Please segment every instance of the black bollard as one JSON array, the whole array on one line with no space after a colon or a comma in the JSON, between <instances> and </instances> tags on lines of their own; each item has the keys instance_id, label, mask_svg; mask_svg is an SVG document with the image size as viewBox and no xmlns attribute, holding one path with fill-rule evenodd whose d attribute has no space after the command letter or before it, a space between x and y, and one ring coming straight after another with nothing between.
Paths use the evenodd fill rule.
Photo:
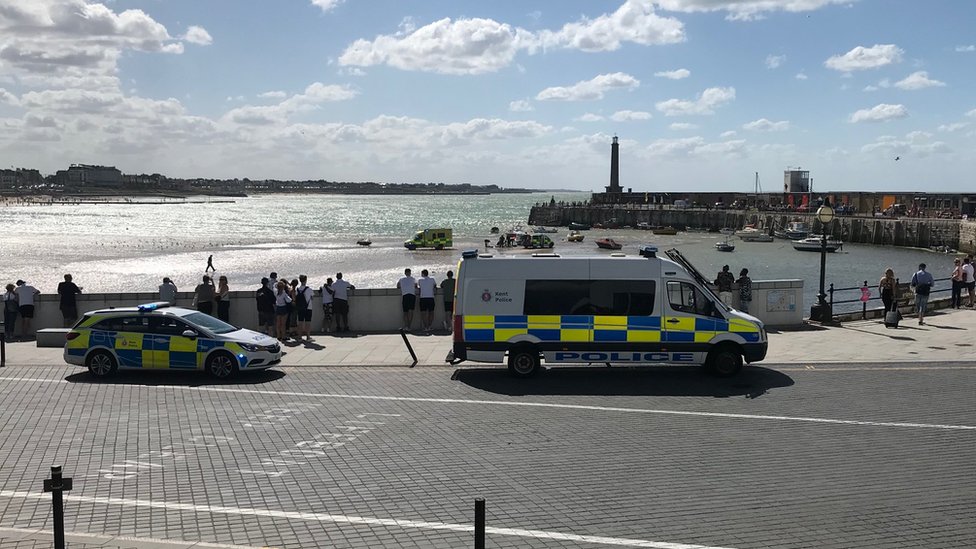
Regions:
<instances>
[{"instance_id":1,"label":"black bollard","mask_svg":"<svg viewBox=\"0 0 976 549\"><path fill-rule=\"evenodd\" d=\"M51 466L51 478L43 480L43 492L52 492L52 501L54 524L54 545L55 549L65 549L64 530L63 501L63 491L70 491L72 487L72 478L62 478L62 468L59 466Z\"/></svg>"},{"instance_id":2,"label":"black bollard","mask_svg":"<svg viewBox=\"0 0 976 549\"><path fill-rule=\"evenodd\" d=\"M0 368L5 366L5 358L6 353L5 346L5 334L0 332Z\"/></svg>"},{"instance_id":3,"label":"black bollard","mask_svg":"<svg viewBox=\"0 0 976 549\"><path fill-rule=\"evenodd\" d=\"M474 533L475 541L474 545L475 549L485 549L485 500L482 498L475 498L475 520Z\"/></svg>"}]
</instances>

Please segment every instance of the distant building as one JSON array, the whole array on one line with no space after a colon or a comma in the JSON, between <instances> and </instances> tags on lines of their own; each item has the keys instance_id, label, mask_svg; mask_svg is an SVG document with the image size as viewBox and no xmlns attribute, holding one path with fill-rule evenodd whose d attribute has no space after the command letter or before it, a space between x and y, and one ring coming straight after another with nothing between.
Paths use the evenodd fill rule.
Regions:
<instances>
[{"instance_id":1,"label":"distant building","mask_svg":"<svg viewBox=\"0 0 976 549\"><path fill-rule=\"evenodd\" d=\"M66 170L61 170L56 173L56 181L66 188L107 187L122 187L123 179L121 171L114 167L78 164L73 164Z\"/></svg>"},{"instance_id":2,"label":"distant building","mask_svg":"<svg viewBox=\"0 0 976 549\"><path fill-rule=\"evenodd\" d=\"M784 193L807 193L811 192L811 185L810 172L798 169L787 169L784 173Z\"/></svg>"},{"instance_id":3,"label":"distant building","mask_svg":"<svg viewBox=\"0 0 976 549\"><path fill-rule=\"evenodd\" d=\"M0 188L14 188L38 185L42 183L43 179L39 171L35 169L30 169L19 168L15 169L0 169Z\"/></svg>"}]
</instances>

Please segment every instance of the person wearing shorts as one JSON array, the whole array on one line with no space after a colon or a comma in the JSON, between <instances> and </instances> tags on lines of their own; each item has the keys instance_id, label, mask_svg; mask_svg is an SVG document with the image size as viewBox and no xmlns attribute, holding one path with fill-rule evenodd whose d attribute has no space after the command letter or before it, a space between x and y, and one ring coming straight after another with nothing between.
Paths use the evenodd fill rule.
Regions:
<instances>
[{"instance_id":1,"label":"person wearing shorts","mask_svg":"<svg viewBox=\"0 0 976 549\"><path fill-rule=\"evenodd\" d=\"M310 332L311 322L313 314L313 307L312 300L314 292L312 288L307 285L307 275L303 274L299 276L300 285L296 290L296 313L299 338L303 337L307 340L311 339Z\"/></svg>"},{"instance_id":2,"label":"person wearing shorts","mask_svg":"<svg viewBox=\"0 0 976 549\"><path fill-rule=\"evenodd\" d=\"M330 276L326 281L321 290L322 298L323 316L322 329L324 333L330 333L332 330L332 322L334 310L334 305L333 307L335 291L332 287L333 280Z\"/></svg>"},{"instance_id":3,"label":"person wearing shorts","mask_svg":"<svg viewBox=\"0 0 976 549\"><path fill-rule=\"evenodd\" d=\"M417 284L415 279L411 275L411 271L408 267L404 272L404 276L398 281L397 286L401 293L402 299L403 321L401 329L406 330L410 330L416 301Z\"/></svg>"},{"instance_id":4,"label":"person wearing shorts","mask_svg":"<svg viewBox=\"0 0 976 549\"><path fill-rule=\"evenodd\" d=\"M428 335L431 331L434 315L435 303L436 281L430 277L427 269L423 269L421 273L421 278L417 280L417 288L418 286L422 326L422 328Z\"/></svg>"},{"instance_id":5,"label":"person wearing shorts","mask_svg":"<svg viewBox=\"0 0 976 549\"><path fill-rule=\"evenodd\" d=\"M27 338L32 335L32 322L34 315L34 299L40 292L35 288L22 280L17 280L14 292L16 294L19 305L19 313L21 317L21 333L23 338Z\"/></svg>"},{"instance_id":6,"label":"person wearing shorts","mask_svg":"<svg viewBox=\"0 0 976 549\"><path fill-rule=\"evenodd\" d=\"M263 328L266 334L270 335L274 335L275 312L275 295L273 290L268 287L269 282L268 278L261 278L261 284L255 293L259 327Z\"/></svg>"},{"instance_id":7,"label":"person wearing shorts","mask_svg":"<svg viewBox=\"0 0 976 549\"><path fill-rule=\"evenodd\" d=\"M456 279L454 277L453 271L448 271L445 279L441 282L440 287L443 294L443 304L445 316L444 325L444 329L451 333L452 325L454 305L454 299Z\"/></svg>"},{"instance_id":8,"label":"person wearing shorts","mask_svg":"<svg viewBox=\"0 0 976 549\"><path fill-rule=\"evenodd\" d=\"M355 289L354 285L343 279L343 274L339 271L336 275L336 279L332 286L334 293L334 299L333 308L335 316L337 332L349 332L349 327L348 315L349 311L349 291Z\"/></svg>"}]
</instances>

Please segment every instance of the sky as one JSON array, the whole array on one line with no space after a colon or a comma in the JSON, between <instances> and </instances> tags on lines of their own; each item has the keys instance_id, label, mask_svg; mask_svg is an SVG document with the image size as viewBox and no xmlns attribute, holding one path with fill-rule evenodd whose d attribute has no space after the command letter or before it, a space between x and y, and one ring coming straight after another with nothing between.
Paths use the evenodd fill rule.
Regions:
<instances>
[{"instance_id":1,"label":"sky","mask_svg":"<svg viewBox=\"0 0 976 549\"><path fill-rule=\"evenodd\" d=\"M600 190L609 183L610 142L619 136L622 185L635 191L753 191L757 172L762 191L779 191L787 168L810 170L815 191L870 190L973 192L976 186L976 2L969 0L491 0L105 0L0 0L0 166L37 168L47 175L74 163L114 165L126 173L159 173L172 177L311 179L347 181L468 183L546 189Z\"/></svg>"}]
</instances>

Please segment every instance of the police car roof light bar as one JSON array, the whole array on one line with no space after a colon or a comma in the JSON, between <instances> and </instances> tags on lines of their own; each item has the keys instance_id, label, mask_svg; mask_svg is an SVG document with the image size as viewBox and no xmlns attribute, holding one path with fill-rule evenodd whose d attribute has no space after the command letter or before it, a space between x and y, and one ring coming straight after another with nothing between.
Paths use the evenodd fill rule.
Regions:
<instances>
[{"instance_id":1,"label":"police car roof light bar","mask_svg":"<svg viewBox=\"0 0 976 549\"><path fill-rule=\"evenodd\" d=\"M639 255L642 257L651 258L655 258L658 250L657 246L649 245L640 245L639 248Z\"/></svg>"},{"instance_id":2,"label":"police car roof light bar","mask_svg":"<svg viewBox=\"0 0 976 549\"><path fill-rule=\"evenodd\" d=\"M137 307L140 312L150 312L162 308L171 306L169 302L155 302L151 303L141 304Z\"/></svg>"}]
</instances>

